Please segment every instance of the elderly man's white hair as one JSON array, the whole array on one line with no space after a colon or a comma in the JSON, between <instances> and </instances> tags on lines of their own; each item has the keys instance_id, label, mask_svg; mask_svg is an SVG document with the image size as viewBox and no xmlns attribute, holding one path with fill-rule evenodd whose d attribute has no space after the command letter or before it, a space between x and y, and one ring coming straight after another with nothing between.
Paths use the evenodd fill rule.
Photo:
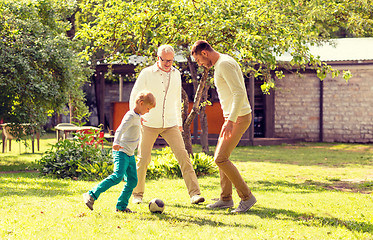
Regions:
<instances>
[{"instance_id":1,"label":"elderly man's white hair","mask_svg":"<svg viewBox=\"0 0 373 240\"><path fill-rule=\"evenodd\" d=\"M158 56L160 56L162 52L169 53L173 53L174 55L175 51L174 53L174 48L170 45L162 45L158 48L157 55Z\"/></svg>"}]
</instances>

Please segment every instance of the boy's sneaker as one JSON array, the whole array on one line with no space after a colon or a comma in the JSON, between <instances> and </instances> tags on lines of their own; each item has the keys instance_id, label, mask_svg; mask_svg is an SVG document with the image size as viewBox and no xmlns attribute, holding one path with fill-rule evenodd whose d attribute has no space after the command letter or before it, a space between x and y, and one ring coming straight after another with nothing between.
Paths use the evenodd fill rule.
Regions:
<instances>
[{"instance_id":1,"label":"boy's sneaker","mask_svg":"<svg viewBox=\"0 0 373 240\"><path fill-rule=\"evenodd\" d=\"M192 204L196 204L201 203L205 201L204 197L203 197L200 195L195 195L191 197L191 202Z\"/></svg>"},{"instance_id":2,"label":"boy's sneaker","mask_svg":"<svg viewBox=\"0 0 373 240\"><path fill-rule=\"evenodd\" d=\"M245 201L240 201L239 206L235 209L230 212L235 213L242 213L247 211L257 202L256 198L252 195L253 196L249 199Z\"/></svg>"},{"instance_id":3,"label":"boy's sneaker","mask_svg":"<svg viewBox=\"0 0 373 240\"><path fill-rule=\"evenodd\" d=\"M88 192L87 192L83 194L83 199L85 203L90 210L93 210L93 205L95 200L94 199Z\"/></svg>"},{"instance_id":4,"label":"boy's sneaker","mask_svg":"<svg viewBox=\"0 0 373 240\"><path fill-rule=\"evenodd\" d=\"M135 204L139 204L143 202L142 197L135 197L134 195L132 203L133 202Z\"/></svg>"},{"instance_id":5,"label":"boy's sneaker","mask_svg":"<svg viewBox=\"0 0 373 240\"><path fill-rule=\"evenodd\" d=\"M220 199L218 201L212 204L207 205L206 207L209 208L213 208L211 209L218 208L222 209L229 208L230 208L234 206L233 200L224 201Z\"/></svg>"},{"instance_id":6,"label":"boy's sneaker","mask_svg":"<svg viewBox=\"0 0 373 240\"><path fill-rule=\"evenodd\" d=\"M116 209L116 212L129 213L136 213L136 212L131 210L128 208L127 208L123 210Z\"/></svg>"}]
</instances>

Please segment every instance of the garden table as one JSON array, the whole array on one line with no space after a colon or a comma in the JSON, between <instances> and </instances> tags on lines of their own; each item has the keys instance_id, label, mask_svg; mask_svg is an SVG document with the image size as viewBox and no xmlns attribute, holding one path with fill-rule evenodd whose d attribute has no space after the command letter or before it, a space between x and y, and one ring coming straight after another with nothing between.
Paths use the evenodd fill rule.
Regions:
<instances>
[{"instance_id":1,"label":"garden table","mask_svg":"<svg viewBox=\"0 0 373 240\"><path fill-rule=\"evenodd\" d=\"M10 126L7 126L12 124L8 123L2 123L4 124L0 124L0 127L3 129L2 134L2 142L3 144L2 151L4 154L6 147L7 142L9 139L9 151L11 151L11 140L15 139L15 137L14 136L10 134ZM37 133L33 133L31 134L32 138L31 137L32 145L32 153L34 153L34 139L36 134L37 144L37 150L40 151L40 134L38 131ZM31 125L28 123L24 123L20 125L26 126Z\"/></svg>"},{"instance_id":2,"label":"garden table","mask_svg":"<svg viewBox=\"0 0 373 240\"><path fill-rule=\"evenodd\" d=\"M57 140L58 141L61 139L59 138L65 139L67 138L67 134L73 132L81 131L86 130L93 130L98 131L101 129L93 126L78 126L71 124L66 124L68 125L62 124L62 125L60 124L55 127Z\"/></svg>"}]
</instances>

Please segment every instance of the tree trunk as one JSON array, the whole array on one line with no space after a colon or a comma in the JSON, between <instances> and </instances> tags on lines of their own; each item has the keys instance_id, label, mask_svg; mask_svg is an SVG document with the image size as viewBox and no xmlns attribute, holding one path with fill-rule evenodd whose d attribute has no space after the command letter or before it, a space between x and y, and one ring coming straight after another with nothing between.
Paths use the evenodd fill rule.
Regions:
<instances>
[{"instance_id":1,"label":"tree trunk","mask_svg":"<svg viewBox=\"0 0 373 240\"><path fill-rule=\"evenodd\" d=\"M193 154L191 137L190 124L188 127L186 124L183 124L183 132L182 134L186 150L187 150L188 154ZM182 98L183 102L182 117L183 123L184 123L188 116L188 111L189 101L188 96L185 90L182 87Z\"/></svg>"},{"instance_id":2,"label":"tree trunk","mask_svg":"<svg viewBox=\"0 0 373 240\"><path fill-rule=\"evenodd\" d=\"M69 122L72 123L73 123L74 112L73 109L74 109L73 102L71 96L69 96L69 111L70 115Z\"/></svg>"},{"instance_id":3,"label":"tree trunk","mask_svg":"<svg viewBox=\"0 0 373 240\"><path fill-rule=\"evenodd\" d=\"M200 143L202 147L202 151L206 153L210 152L209 151L208 138L208 130L207 117L205 111L205 107L200 108L200 119L201 130ZM197 73L196 69L189 55L187 58L188 62L189 69L193 80L194 93L196 93L198 88ZM203 100L201 101L204 102L207 100L207 91L204 91L205 94L202 95ZM193 135L198 138L198 132Z\"/></svg>"},{"instance_id":4,"label":"tree trunk","mask_svg":"<svg viewBox=\"0 0 373 240\"><path fill-rule=\"evenodd\" d=\"M202 148L202 152L206 153L207 154L209 153L208 134L208 129L207 116L205 110L206 106L204 103L203 107L202 107L199 115L200 117L201 133L200 140ZM207 100L207 91L202 97L202 102L206 102Z\"/></svg>"},{"instance_id":5,"label":"tree trunk","mask_svg":"<svg viewBox=\"0 0 373 240\"><path fill-rule=\"evenodd\" d=\"M76 19L76 14L79 10L79 8L77 7L73 14L69 17L67 19L71 24L71 28L66 32L67 36L72 40L75 36L76 30L76 23L75 25Z\"/></svg>"},{"instance_id":6,"label":"tree trunk","mask_svg":"<svg viewBox=\"0 0 373 240\"><path fill-rule=\"evenodd\" d=\"M187 57L187 61L188 65L192 80L193 88L193 95L195 95L197 91L198 85L197 74L197 70L198 66L192 62L191 56L189 54ZM193 121L195 122L193 123L198 125L194 127L194 129L193 136L196 141L199 137L198 124L198 118L197 121Z\"/></svg>"},{"instance_id":7,"label":"tree trunk","mask_svg":"<svg viewBox=\"0 0 373 240\"><path fill-rule=\"evenodd\" d=\"M198 86L196 94L195 94L193 107L186 120L184 123L188 128L189 128L191 124L195 117L199 114L200 110L200 108L201 98L205 91L207 95L207 92L204 90L208 89L208 86L206 86L206 82L208 75L208 69L205 68L204 71L202 78Z\"/></svg>"},{"instance_id":8,"label":"tree trunk","mask_svg":"<svg viewBox=\"0 0 373 240\"><path fill-rule=\"evenodd\" d=\"M195 117L199 114L201 114L200 117L202 131L201 138L201 143L203 152L208 153L209 151L208 140L208 136L207 117L205 113L205 107L200 107L201 100L203 102L207 100L207 93L210 86L205 83L207 79L209 70L205 68L201 81L197 85L197 73L195 68L189 55L187 58L188 62L189 69L192 77L195 94L193 107L189 115L187 115L189 102L188 97L185 91L183 89L183 98L184 102L183 117L184 115L183 122L183 130L184 128L183 136L185 144L187 150L191 155L192 151L192 146L190 130L190 126ZM194 135L197 136L197 133ZM188 103L188 105L185 104Z\"/></svg>"},{"instance_id":9,"label":"tree trunk","mask_svg":"<svg viewBox=\"0 0 373 240\"><path fill-rule=\"evenodd\" d=\"M78 10L77 8L76 11L69 17L67 19L71 24L71 29L66 31L66 35L70 38L71 41L75 36L75 15ZM74 104L72 99L70 95L69 100L69 104L70 118L70 122L71 124L74 120Z\"/></svg>"},{"instance_id":10,"label":"tree trunk","mask_svg":"<svg viewBox=\"0 0 373 240\"><path fill-rule=\"evenodd\" d=\"M191 138L190 129L191 123L200 111L200 105L201 99L203 95L207 95L207 91L209 87L209 85L206 86L206 81L208 74L208 69L205 69L204 72L203 76L198 86L197 92L196 92L194 100L193 108L184 122L183 126L184 132L184 139L187 150L191 155L192 151ZM186 100L188 97L185 92L185 94L184 98L183 96L184 102L184 115L187 108L188 110L188 105L185 103L190 101Z\"/></svg>"}]
</instances>

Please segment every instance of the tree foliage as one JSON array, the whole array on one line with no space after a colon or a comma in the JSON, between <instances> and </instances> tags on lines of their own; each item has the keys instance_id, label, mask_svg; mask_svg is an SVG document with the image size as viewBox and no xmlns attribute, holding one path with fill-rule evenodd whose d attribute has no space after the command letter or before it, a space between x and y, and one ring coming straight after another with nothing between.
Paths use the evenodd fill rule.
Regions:
<instances>
[{"instance_id":1,"label":"tree foliage","mask_svg":"<svg viewBox=\"0 0 373 240\"><path fill-rule=\"evenodd\" d=\"M80 6L82 10L81 15L81 24L77 36L86 41L87 45L82 55L94 65L99 62L115 62L128 63L128 57L132 55L155 56L157 47L162 44L170 44L176 47L178 54L182 54L186 57L190 55L189 51L191 44L200 39L207 40L217 51L232 55L241 65L244 74L259 77L264 81L262 87L263 92L268 93L270 89L275 87L275 80L284 77L284 73L277 66L302 69L309 67L316 69L318 77L322 80L329 72L336 76L340 73L319 60L318 56L313 56L309 50L310 46L328 42L331 38L344 32L353 37L373 36L372 5L368 0L230 0L223 1L213 0L200 1L192 0L131 0L82 0ZM289 52L293 59L288 63L279 63L275 57ZM347 71L343 76L347 79L351 76Z\"/></svg>"},{"instance_id":2,"label":"tree foliage","mask_svg":"<svg viewBox=\"0 0 373 240\"><path fill-rule=\"evenodd\" d=\"M186 56L191 43L199 39L208 40L216 50L233 55L242 64L244 72L263 76L269 81L274 78L268 72L277 68L276 56L289 51L293 58L291 65L303 66L308 65L319 67L323 65L317 58L309 53L308 46L322 43L327 41L343 28L352 36L373 36L372 4L365 0L259 0L255 1L235 0L219 1L215 0L199 1L192 0L188 1L164 0L153 1L147 0L138 1L110 0L81 0L82 18L86 20L81 26L78 36L90 42L83 53L87 60L99 52L100 60L109 62L118 61L126 63L130 55L154 56L158 45L168 43L186 50Z\"/></svg>"},{"instance_id":3,"label":"tree foliage","mask_svg":"<svg viewBox=\"0 0 373 240\"><path fill-rule=\"evenodd\" d=\"M39 126L45 123L48 115L61 112L68 102L70 97L81 103L85 98L80 88L86 79L86 74L83 70L80 58L77 56L75 42L69 40L66 36L66 32L71 26L64 20L70 11L69 4L57 3L51 0L23 1L12 1L0 0L0 7L0 110L0 118L5 122L18 123L31 123L31 126Z\"/></svg>"}]
</instances>

